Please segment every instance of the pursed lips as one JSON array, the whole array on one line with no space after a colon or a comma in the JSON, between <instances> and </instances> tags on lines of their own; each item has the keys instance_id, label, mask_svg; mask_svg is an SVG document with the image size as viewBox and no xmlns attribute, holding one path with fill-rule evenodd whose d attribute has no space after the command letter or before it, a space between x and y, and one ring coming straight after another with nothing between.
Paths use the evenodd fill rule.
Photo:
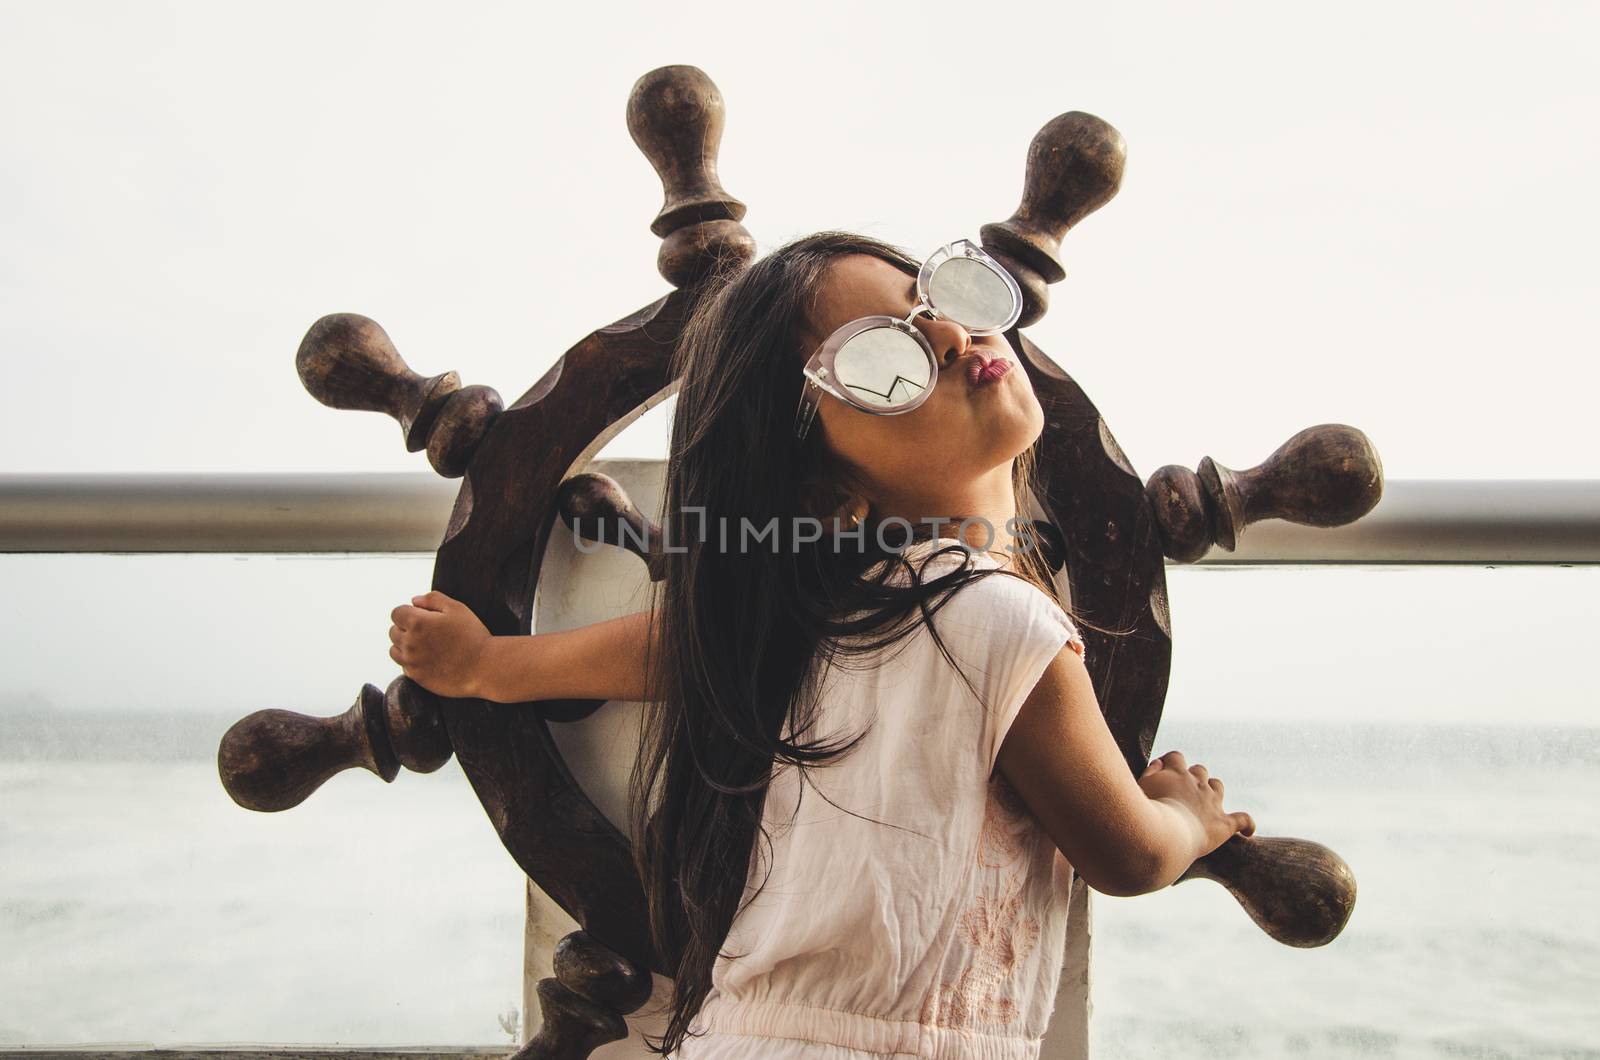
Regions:
<instances>
[{"instance_id":1,"label":"pursed lips","mask_svg":"<svg viewBox=\"0 0 1600 1060\"><path fill-rule=\"evenodd\" d=\"M985 358L981 353L975 353L969 357L964 365L965 373L970 390L993 381L1008 372L1013 365L1004 357Z\"/></svg>"}]
</instances>

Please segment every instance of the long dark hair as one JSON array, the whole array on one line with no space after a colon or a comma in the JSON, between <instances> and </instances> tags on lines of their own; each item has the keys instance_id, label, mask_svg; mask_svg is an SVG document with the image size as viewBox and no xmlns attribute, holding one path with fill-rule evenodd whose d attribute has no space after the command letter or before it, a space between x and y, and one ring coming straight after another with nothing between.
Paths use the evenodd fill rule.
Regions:
<instances>
[{"instance_id":1,"label":"long dark hair","mask_svg":"<svg viewBox=\"0 0 1600 1060\"><path fill-rule=\"evenodd\" d=\"M630 823L635 863L648 897L649 925L655 952L677 969L667 1031L650 1050L664 1055L679 1047L710 988L713 967L739 909L760 832L764 798L774 764L825 765L854 749L866 730L842 743L802 742L815 716L817 665L888 647L911 633L964 583L995 574L1024 577L1061 601L1038 547L1015 552L1014 571L963 564L928 582L899 551L908 539L897 522L879 534L873 511L861 523L866 532L835 547L832 512L857 479L825 446L819 419L804 441L794 437L793 416L803 385L801 337L810 320L819 283L833 259L850 253L875 255L915 277L921 264L898 248L859 234L825 230L787 243L747 266L733 265L714 279L682 331L671 371L680 381L667 465L664 527L671 542L665 574L651 590L660 648L646 663L652 697L643 716L639 755L630 783ZM1031 488L1036 456L1032 447L1014 461L1013 483L1020 504ZM804 515L824 521L822 540L806 543L795 529ZM910 541L932 538L931 524L914 526ZM909 585L890 582L895 570L909 571ZM939 651L960 671L935 630Z\"/></svg>"}]
</instances>

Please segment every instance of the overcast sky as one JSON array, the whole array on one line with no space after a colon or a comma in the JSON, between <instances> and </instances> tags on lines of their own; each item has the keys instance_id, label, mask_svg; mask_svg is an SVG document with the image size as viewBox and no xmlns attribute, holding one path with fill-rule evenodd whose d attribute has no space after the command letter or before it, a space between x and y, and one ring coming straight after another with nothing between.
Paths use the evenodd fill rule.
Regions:
<instances>
[{"instance_id":1,"label":"overcast sky","mask_svg":"<svg viewBox=\"0 0 1600 1060\"><path fill-rule=\"evenodd\" d=\"M1165 463L1253 465L1303 426L1347 422L1372 436L1390 477L1600 477L1592 421L1600 269L1597 185L1600 6L1589 4L783 4L26 3L0 6L0 341L12 398L0 426L0 471L426 470L386 415L328 410L301 389L292 359L304 330L323 313L356 310L380 321L418 372L453 370L514 400L581 336L663 295L649 223L661 205L661 184L626 132L624 109L633 80L661 64L697 64L719 85L728 105L720 171L761 251L817 227L851 227L898 243L919 256L1017 208L1027 142L1054 115L1084 109L1121 130L1129 152L1122 192L1068 235L1049 315L1028 334L1084 385L1142 475ZM660 455L666 412L655 413L608 455Z\"/></svg>"},{"instance_id":2,"label":"overcast sky","mask_svg":"<svg viewBox=\"0 0 1600 1060\"><path fill-rule=\"evenodd\" d=\"M1600 477L1593 432L1599 273L1598 5L1562 4L696 4L26 3L0 5L0 344L10 399L0 423L0 471L424 471L386 415L328 410L302 390L292 360L304 330L325 312L356 311L379 320L417 372L455 371L513 401L577 340L668 291L655 269L660 182L627 133L623 111L634 79L660 65L694 63L716 81L728 105L719 169L761 251L819 227L859 229L922 255L1016 209L1030 137L1060 112L1088 110L1121 130L1129 152L1121 193L1067 236L1049 315L1028 334L1086 388L1142 476L1167 463L1251 466L1306 425L1349 422L1373 438L1389 478ZM62 704L347 706L363 682L388 683L387 609L426 587L429 558L385 561L9 556L12 645L3 696L47 689ZM1185 573L1174 579L1175 675L1202 672L1180 694L1263 712L1309 673L1340 673L1342 701L1402 686L1406 709L1437 717L1590 720L1596 703L1580 663L1592 654L1579 571L1398 574ZM662 456L665 407L615 442L607 456ZM1330 637L1359 635L1380 617L1364 668L1317 654ZM1233 652L1282 674L1231 679ZM1447 664L1465 695L1434 688L1428 676ZM1275 605L1307 622L1261 624ZM1504 683L1471 678L1492 661Z\"/></svg>"}]
</instances>

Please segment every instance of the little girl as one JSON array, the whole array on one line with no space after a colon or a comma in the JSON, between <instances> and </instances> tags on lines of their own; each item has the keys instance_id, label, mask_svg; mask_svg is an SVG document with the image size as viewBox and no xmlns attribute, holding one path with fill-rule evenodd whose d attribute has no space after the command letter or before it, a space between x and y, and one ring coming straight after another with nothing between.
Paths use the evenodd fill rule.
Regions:
<instances>
[{"instance_id":1,"label":"little girl","mask_svg":"<svg viewBox=\"0 0 1600 1060\"><path fill-rule=\"evenodd\" d=\"M829 230L792 241L714 285L684 327L671 370L680 383L667 467L665 570L647 611L569 631L492 637L466 606L435 590L393 610L390 654L413 680L442 696L516 703L564 697L646 703L629 825L657 952L678 958L667 1029L650 1050L678 1060L861 1060L889 1056L1030 1060L1039 1054L1062 970L1068 895L1074 874L1108 896L1157 891L1235 834L1254 834L1251 815L1222 809L1223 783L1172 750L1132 777L1104 721L1083 659L1084 645L1022 516L1045 418L1027 375L1004 336L1021 308L1015 281L974 245L958 240L922 263L870 237Z\"/></svg>"}]
</instances>

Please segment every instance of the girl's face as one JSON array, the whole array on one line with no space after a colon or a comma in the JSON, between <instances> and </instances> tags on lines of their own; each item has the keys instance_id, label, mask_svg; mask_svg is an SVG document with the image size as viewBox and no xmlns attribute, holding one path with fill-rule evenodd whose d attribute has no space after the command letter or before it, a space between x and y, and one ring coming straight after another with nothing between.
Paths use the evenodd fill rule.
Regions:
<instances>
[{"instance_id":1,"label":"girl's face","mask_svg":"<svg viewBox=\"0 0 1600 1060\"><path fill-rule=\"evenodd\" d=\"M911 412L888 416L866 413L829 394L823 394L811 430L822 430L824 444L854 467L871 487L870 499L880 517L899 515L912 521L973 513L1009 519L1012 464L1042 433L1045 417L1027 375L1003 335L973 337L958 323L921 314L912 322L929 341L938 363L938 379L927 399ZM794 377L796 402L805 382L798 368L833 330L858 317L880 314L904 318L918 302L914 276L873 255L853 254L836 258L825 275ZM971 360L980 355L985 360L1004 359L1011 368L999 377L975 388L968 383Z\"/></svg>"}]
</instances>

